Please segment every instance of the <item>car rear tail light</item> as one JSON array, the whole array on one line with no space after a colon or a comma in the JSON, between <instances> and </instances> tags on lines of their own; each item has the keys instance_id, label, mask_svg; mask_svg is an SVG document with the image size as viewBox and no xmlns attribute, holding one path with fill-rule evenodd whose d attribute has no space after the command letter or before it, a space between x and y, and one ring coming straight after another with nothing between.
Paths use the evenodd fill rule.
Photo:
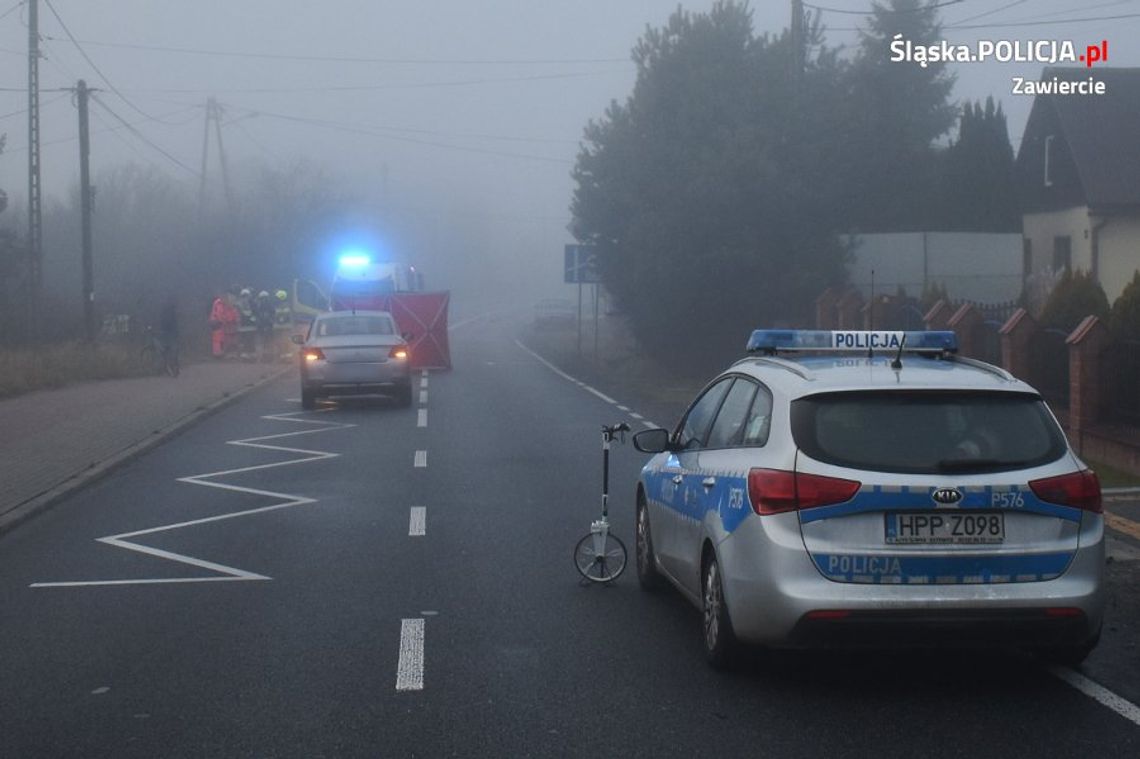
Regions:
<instances>
[{"instance_id":1,"label":"car rear tail light","mask_svg":"<svg viewBox=\"0 0 1140 759\"><path fill-rule=\"evenodd\" d=\"M1099 513L1103 511L1099 481L1095 473L1089 469L1061 476L1029 481L1029 486L1037 497L1045 501Z\"/></svg>"},{"instance_id":2,"label":"car rear tail light","mask_svg":"<svg viewBox=\"0 0 1140 759\"><path fill-rule=\"evenodd\" d=\"M406 346L394 346L389 353L389 358L401 360L408 358L408 351Z\"/></svg>"},{"instance_id":3,"label":"car rear tail light","mask_svg":"<svg viewBox=\"0 0 1140 759\"><path fill-rule=\"evenodd\" d=\"M322 350L318 348L306 348L303 352L304 359L309 362L319 360L324 360L325 356Z\"/></svg>"},{"instance_id":4,"label":"car rear tail light","mask_svg":"<svg viewBox=\"0 0 1140 759\"><path fill-rule=\"evenodd\" d=\"M759 515L774 514L843 502L851 499L861 487L861 482L837 478L779 470L756 468L749 471L748 482L749 497L753 510Z\"/></svg>"}]
</instances>

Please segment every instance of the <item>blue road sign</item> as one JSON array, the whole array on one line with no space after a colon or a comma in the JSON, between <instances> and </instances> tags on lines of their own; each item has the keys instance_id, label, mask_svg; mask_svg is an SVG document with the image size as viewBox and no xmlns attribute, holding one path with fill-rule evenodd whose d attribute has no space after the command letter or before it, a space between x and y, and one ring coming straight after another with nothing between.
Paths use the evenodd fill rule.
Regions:
<instances>
[{"instance_id":1,"label":"blue road sign","mask_svg":"<svg viewBox=\"0 0 1140 759\"><path fill-rule=\"evenodd\" d=\"M600 279L596 265L596 250L594 246L587 245L567 244L564 249L564 283L599 283Z\"/></svg>"}]
</instances>

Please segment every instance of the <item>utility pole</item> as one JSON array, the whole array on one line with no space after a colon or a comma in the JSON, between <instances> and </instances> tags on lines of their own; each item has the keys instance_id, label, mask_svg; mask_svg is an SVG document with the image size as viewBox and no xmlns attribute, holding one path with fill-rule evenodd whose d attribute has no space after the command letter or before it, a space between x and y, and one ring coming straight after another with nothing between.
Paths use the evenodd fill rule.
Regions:
<instances>
[{"instance_id":1,"label":"utility pole","mask_svg":"<svg viewBox=\"0 0 1140 759\"><path fill-rule=\"evenodd\" d=\"M27 336L30 342L38 337L40 325L39 315L42 284L42 214L41 209L40 154L39 87L38 63L40 58L38 24L38 0L27 0L28 10L28 137L29 142L28 157L28 205L29 217L28 240L28 289Z\"/></svg>"},{"instance_id":2,"label":"utility pole","mask_svg":"<svg viewBox=\"0 0 1140 759\"><path fill-rule=\"evenodd\" d=\"M219 155L219 159L225 195L228 204L232 207L233 203L232 191L228 175L228 167L221 130L221 122L224 110L213 97L209 97L206 103L199 191L199 219L204 219L207 199L208 177L208 160L211 124L213 124Z\"/></svg>"},{"instance_id":3,"label":"utility pole","mask_svg":"<svg viewBox=\"0 0 1140 759\"><path fill-rule=\"evenodd\" d=\"M88 110L89 90L84 80L79 80L76 88L79 117L79 139L82 247L83 297L85 336L88 343L94 343L96 336L92 230L92 189L89 170L89 133Z\"/></svg>"},{"instance_id":4,"label":"utility pole","mask_svg":"<svg viewBox=\"0 0 1140 759\"><path fill-rule=\"evenodd\" d=\"M805 51L806 43L806 28L803 4L802 0L792 0L791 10L792 14L790 33L791 37L793 61L793 74L797 79L803 76L806 59Z\"/></svg>"}]
</instances>

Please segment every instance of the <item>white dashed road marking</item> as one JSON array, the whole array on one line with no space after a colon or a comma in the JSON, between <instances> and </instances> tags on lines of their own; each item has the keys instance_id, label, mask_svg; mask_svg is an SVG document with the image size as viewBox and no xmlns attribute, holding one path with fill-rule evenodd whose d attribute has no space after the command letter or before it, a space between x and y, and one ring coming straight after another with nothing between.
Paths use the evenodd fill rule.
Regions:
<instances>
[{"instance_id":1,"label":"white dashed road marking","mask_svg":"<svg viewBox=\"0 0 1140 759\"><path fill-rule=\"evenodd\" d=\"M1140 725L1140 707L1112 692L1078 672L1064 667L1057 666L1049 669L1051 673L1068 684L1135 724Z\"/></svg>"},{"instance_id":2,"label":"white dashed road marking","mask_svg":"<svg viewBox=\"0 0 1140 759\"><path fill-rule=\"evenodd\" d=\"M419 468L427 468L427 450L416 450L414 458L414 467Z\"/></svg>"},{"instance_id":3,"label":"white dashed road marking","mask_svg":"<svg viewBox=\"0 0 1140 759\"><path fill-rule=\"evenodd\" d=\"M427 426L427 409L422 408L418 410L417 427L423 428Z\"/></svg>"},{"instance_id":4,"label":"white dashed road marking","mask_svg":"<svg viewBox=\"0 0 1140 759\"><path fill-rule=\"evenodd\" d=\"M101 695L109 692L110 688L106 686L102 686L91 691L91 695Z\"/></svg>"},{"instance_id":5,"label":"white dashed road marking","mask_svg":"<svg viewBox=\"0 0 1140 759\"><path fill-rule=\"evenodd\" d=\"M281 414L262 416L268 420L316 425L317 428L230 441L225 444L301 455L301 457L264 464L231 469L179 478L178 482L273 498L279 502L265 506L98 538L97 541L119 548L215 572L214 576L31 583L33 588L166 584L260 580L270 580L268 576L148 546L128 540L147 535L315 503L318 499L303 496L216 482L214 478L318 461L341 456L337 453L266 444L268 441L352 427L356 425L295 417L309 412L290 412Z\"/></svg>"},{"instance_id":6,"label":"white dashed road marking","mask_svg":"<svg viewBox=\"0 0 1140 759\"><path fill-rule=\"evenodd\" d=\"M402 619L396 682L396 691L416 691L423 690L424 661L424 626L425 620L422 618Z\"/></svg>"},{"instance_id":7,"label":"white dashed road marking","mask_svg":"<svg viewBox=\"0 0 1140 759\"><path fill-rule=\"evenodd\" d=\"M421 389L427 389L428 385L428 376L421 377L420 386Z\"/></svg>"},{"instance_id":8,"label":"white dashed road marking","mask_svg":"<svg viewBox=\"0 0 1140 759\"><path fill-rule=\"evenodd\" d=\"M420 405L426 405L428 401L428 390L422 390L420 394Z\"/></svg>"},{"instance_id":9,"label":"white dashed road marking","mask_svg":"<svg viewBox=\"0 0 1140 759\"><path fill-rule=\"evenodd\" d=\"M426 507L417 507L410 508L409 529L409 536L424 536L426 533Z\"/></svg>"}]
</instances>

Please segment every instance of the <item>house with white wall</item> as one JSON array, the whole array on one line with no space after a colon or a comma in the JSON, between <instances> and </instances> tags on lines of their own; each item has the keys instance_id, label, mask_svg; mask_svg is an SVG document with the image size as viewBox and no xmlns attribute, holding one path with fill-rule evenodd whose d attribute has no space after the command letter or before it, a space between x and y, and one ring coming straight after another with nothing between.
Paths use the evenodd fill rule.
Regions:
<instances>
[{"instance_id":1,"label":"house with white wall","mask_svg":"<svg viewBox=\"0 0 1140 759\"><path fill-rule=\"evenodd\" d=\"M1115 300L1140 266L1140 68L1045 68L1041 81L1083 81L1092 76L1105 83L1105 94L1060 94L1036 95L1018 152L1016 166L1023 216L1023 276L1027 279L1054 274L1064 269L1089 271L1101 284L1110 302Z\"/></svg>"}]
</instances>

